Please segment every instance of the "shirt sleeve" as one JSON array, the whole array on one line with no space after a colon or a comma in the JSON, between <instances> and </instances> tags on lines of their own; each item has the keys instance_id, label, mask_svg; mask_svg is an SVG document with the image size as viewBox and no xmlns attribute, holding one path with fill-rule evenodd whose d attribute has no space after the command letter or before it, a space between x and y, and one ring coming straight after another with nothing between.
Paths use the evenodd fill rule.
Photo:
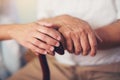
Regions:
<instances>
[{"instance_id":1,"label":"shirt sleeve","mask_svg":"<svg viewBox=\"0 0 120 80\"><path fill-rule=\"evenodd\" d=\"M50 17L49 14L49 10L50 6L49 2L51 1L48 0L38 0L37 3L37 19L39 20L45 18L49 18Z\"/></svg>"},{"instance_id":2,"label":"shirt sleeve","mask_svg":"<svg viewBox=\"0 0 120 80\"><path fill-rule=\"evenodd\" d=\"M117 14L117 19L120 19L120 0L116 0L116 4Z\"/></svg>"}]
</instances>

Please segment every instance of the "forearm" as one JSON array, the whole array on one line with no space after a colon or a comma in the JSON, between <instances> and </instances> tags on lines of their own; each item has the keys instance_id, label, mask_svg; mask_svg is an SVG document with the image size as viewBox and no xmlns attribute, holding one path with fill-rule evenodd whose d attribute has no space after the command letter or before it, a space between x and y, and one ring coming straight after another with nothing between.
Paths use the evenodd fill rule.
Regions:
<instances>
[{"instance_id":1,"label":"forearm","mask_svg":"<svg viewBox=\"0 0 120 80\"><path fill-rule=\"evenodd\" d=\"M0 25L0 40L7 40L12 39L9 33L9 31L13 29L15 27L19 25Z\"/></svg>"},{"instance_id":2,"label":"forearm","mask_svg":"<svg viewBox=\"0 0 120 80\"><path fill-rule=\"evenodd\" d=\"M109 25L105 26L101 28L96 29L95 32L100 36L103 41L102 42L98 44L98 49L105 49L112 48L120 46L120 21L116 21L118 22L115 22Z\"/></svg>"}]
</instances>

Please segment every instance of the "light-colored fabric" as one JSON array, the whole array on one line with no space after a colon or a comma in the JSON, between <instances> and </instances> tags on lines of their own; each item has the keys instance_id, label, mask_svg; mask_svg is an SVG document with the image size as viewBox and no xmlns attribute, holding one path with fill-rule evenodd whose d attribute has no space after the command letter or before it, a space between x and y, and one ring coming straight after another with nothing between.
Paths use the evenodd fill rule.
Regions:
<instances>
[{"instance_id":1,"label":"light-colored fabric","mask_svg":"<svg viewBox=\"0 0 120 80\"><path fill-rule=\"evenodd\" d=\"M120 67L119 69L120 63L116 63L108 65L104 65L91 67L82 67L75 65L76 66L71 66L63 64L58 63L55 59L54 57L49 57L51 56L47 57L50 68L51 74L51 79L49 80L120 80ZM37 59L34 60L28 64L26 66L13 76L6 80L42 80L42 73L41 68L39 64L39 60Z\"/></svg>"},{"instance_id":2,"label":"light-colored fabric","mask_svg":"<svg viewBox=\"0 0 120 80\"><path fill-rule=\"evenodd\" d=\"M117 14L117 18L120 19L120 0L116 0L116 6L117 10L116 8Z\"/></svg>"},{"instance_id":3,"label":"light-colored fabric","mask_svg":"<svg viewBox=\"0 0 120 80\"><path fill-rule=\"evenodd\" d=\"M0 41L0 80L5 80L8 75L8 73L12 74L16 72L21 66L21 58L23 54L24 52L25 54L25 50L22 48L21 47L16 41L12 40L8 40L4 41ZM0 25L3 24L12 24L18 22L18 16L16 8L16 5L14 4L14 0L0 0Z\"/></svg>"},{"instance_id":4,"label":"light-colored fabric","mask_svg":"<svg viewBox=\"0 0 120 80\"><path fill-rule=\"evenodd\" d=\"M119 19L120 15L120 0L38 0L38 19L45 18L53 17L56 16L66 14L82 19L86 21L90 24L93 29L101 27L105 25L107 25ZM66 64L73 65L78 64L82 66L87 66L91 65L92 66L94 65L109 64L116 62L120 62L120 47L116 48L115 48L107 50L101 50L97 51L97 55L94 57L89 56L85 56L79 55L80 56L71 55L66 51L65 55L62 56L56 55L56 59L60 62Z\"/></svg>"}]
</instances>

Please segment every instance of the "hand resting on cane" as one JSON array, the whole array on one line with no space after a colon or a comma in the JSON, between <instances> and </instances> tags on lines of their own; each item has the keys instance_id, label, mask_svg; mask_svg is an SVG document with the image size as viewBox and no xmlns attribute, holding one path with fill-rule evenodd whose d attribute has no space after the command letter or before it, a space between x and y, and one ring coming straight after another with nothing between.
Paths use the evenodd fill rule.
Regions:
<instances>
[{"instance_id":1,"label":"hand resting on cane","mask_svg":"<svg viewBox=\"0 0 120 80\"><path fill-rule=\"evenodd\" d=\"M58 47L60 44L59 42L61 41L61 37L59 32L51 28L45 27L41 25L39 25L35 22L31 23L25 24L14 24L4 25L0 25L1 29L0 27L0 40L6 40L13 39L15 40L23 46L31 50L37 55L39 54L37 53L43 54L47 54L47 52L53 52L54 50L54 46ZM47 26L51 27L52 25L48 23L46 23L46 27Z\"/></svg>"},{"instance_id":2,"label":"hand resting on cane","mask_svg":"<svg viewBox=\"0 0 120 80\"><path fill-rule=\"evenodd\" d=\"M99 36L95 34L94 30L92 30L91 26L86 22L80 19L67 15L63 15L59 16L52 18L40 20L38 23L40 24L42 22L50 23L54 25L53 28L57 29L63 36L64 37L64 41L63 45L65 46L65 50L66 49L71 53L75 53L77 55L81 53L84 55L87 55L88 53L92 56L94 56L96 54L97 46L97 41L101 41L100 42L102 41L100 37Z\"/></svg>"}]
</instances>

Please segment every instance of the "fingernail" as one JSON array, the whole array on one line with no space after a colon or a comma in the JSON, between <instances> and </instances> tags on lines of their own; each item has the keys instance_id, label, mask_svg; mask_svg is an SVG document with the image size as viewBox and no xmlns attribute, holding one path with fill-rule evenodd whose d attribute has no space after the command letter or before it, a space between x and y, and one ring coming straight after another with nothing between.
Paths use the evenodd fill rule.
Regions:
<instances>
[{"instance_id":1,"label":"fingernail","mask_svg":"<svg viewBox=\"0 0 120 80\"><path fill-rule=\"evenodd\" d=\"M60 46L60 43L58 41L55 46L58 47Z\"/></svg>"},{"instance_id":2,"label":"fingernail","mask_svg":"<svg viewBox=\"0 0 120 80\"><path fill-rule=\"evenodd\" d=\"M50 51L54 51L54 47L52 47L51 46Z\"/></svg>"}]
</instances>

